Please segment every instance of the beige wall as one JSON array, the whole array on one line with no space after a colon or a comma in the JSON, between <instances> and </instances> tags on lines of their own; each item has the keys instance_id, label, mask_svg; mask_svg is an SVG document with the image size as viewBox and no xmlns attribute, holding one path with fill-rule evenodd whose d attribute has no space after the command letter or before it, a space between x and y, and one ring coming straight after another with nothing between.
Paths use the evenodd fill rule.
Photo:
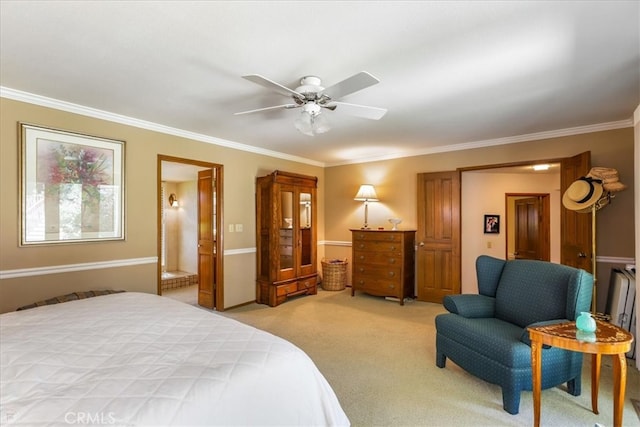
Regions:
<instances>
[{"instance_id":1,"label":"beige wall","mask_svg":"<svg viewBox=\"0 0 640 427\"><path fill-rule=\"evenodd\" d=\"M0 204L0 274L0 312L12 310L17 306L68 292L93 289L114 288L157 293L156 262L143 262L129 266L81 271L65 271L55 274L32 274L38 268L137 259L149 260L157 256L157 222L154 213L157 208L157 154L222 164L224 168L224 224L244 224L244 232L224 234L225 263L224 268L225 306L230 307L255 299L255 225L254 190L255 178L277 169L318 176L318 239L326 243L318 247L318 258L351 258L349 228L359 228L363 221L363 205L352 200L361 183L375 184L381 201L370 205L369 224L389 228L388 217L403 218L402 228L416 228L416 182L418 173L451 170L463 167L560 158L591 150L593 165L615 167L629 188L598 214L598 257L634 257L634 241L633 128L623 129L462 151L419 156L409 158L325 168L237 150L121 124L2 98L0 106L0 188L4 200L17 202ZM17 125L19 121L126 141L126 207L127 241L18 248L18 146ZM7 278L7 273L22 272L27 271L26 276Z\"/></svg>"},{"instance_id":2,"label":"beige wall","mask_svg":"<svg viewBox=\"0 0 640 427\"><path fill-rule=\"evenodd\" d=\"M319 212L323 211L324 170L320 167L242 151L26 103L0 98L0 187L4 199L10 202L0 204L0 271L3 275L0 281L0 312L10 311L21 305L73 291L113 288L152 293L157 293L157 263L147 261L157 256L157 154L222 164L224 168L224 223L244 223L244 231L240 233L228 233L224 235L224 250L240 252L225 257L225 306L229 307L255 299L255 252L255 222L254 193L255 177L277 169L318 176ZM35 247L19 247L18 224L19 177L18 160L18 121L126 141L125 177L126 193L126 241L41 246ZM78 271L69 271L69 267L80 264L82 269L93 263L140 259L144 261L129 266ZM37 268L63 266L62 272L55 274L39 274ZM319 235L323 236L324 222L321 214L318 219Z\"/></svg>"},{"instance_id":3,"label":"beige wall","mask_svg":"<svg viewBox=\"0 0 640 427\"><path fill-rule=\"evenodd\" d=\"M551 252L551 262L560 262L560 180L559 173L551 174L542 173L537 175L506 173L492 173L484 171L467 171L462 173L461 188L461 231L463 238L461 242L461 270L462 293L477 293L477 280L475 272L475 261L479 255L488 255L503 259L507 258L506 223L507 216L505 198L505 193L550 193L550 211ZM500 216L501 225L499 234L485 234L482 227L485 214L496 214Z\"/></svg>"},{"instance_id":4,"label":"beige wall","mask_svg":"<svg viewBox=\"0 0 640 427\"><path fill-rule=\"evenodd\" d=\"M369 222L371 227L382 226L389 229L388 217L395 216L403 219L402 228L416 228L417 173L444 171L488 165L505 164L515 162L557 159L572 156L585 151L591 151L593 166L604 166L616 168L619 172L621 181L628 186L627 190L619 193L610 205L598 212L597 245L599 257L611 257L634 258L634 197L633 128L620 129L468 150L427 155L361 164L335 166L326 168L325 177L327 192L325 215L327 245L325 249L327 258L351 258L349 243L351 237L348 229L361 227L363 215L362 203L352 200L360 184L369 183L376 187L380 201L369 205ZM482 193L487 189L477 186L469 191ZM602 268L604 280L608 280L608 271ZM474 286L462 284L465 290ZM467 265L463 269L474 269Z\"/></svg>"},{"instance_id":5,"label":"beige wall","mask_svg":"<svg viewBox=\"0 0 640 427\"><path fill-rule=\"evenodd\" d=\"M198 273L197 256L198 221L197 204L197 181L182 182L178 186L178 194L182 203L178 210L179 234L178 255L177 253L178 263L178 270L193 273Z\"/></svg>"}]
</instances>

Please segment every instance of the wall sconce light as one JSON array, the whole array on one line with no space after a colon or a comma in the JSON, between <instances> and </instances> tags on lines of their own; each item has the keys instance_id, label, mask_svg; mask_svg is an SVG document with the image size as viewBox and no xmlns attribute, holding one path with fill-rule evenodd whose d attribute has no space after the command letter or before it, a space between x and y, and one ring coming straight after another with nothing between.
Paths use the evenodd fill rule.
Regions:
<instances>
[{"instance_id":1,"label":"wall sconce light","mask_svg":"<svg viewBox=\"0 0 640 427\"><path fill-rule=\"evenodd\" d=\"M168 200L169 200L169 205L172 207L179 207L179 205L176 194L175 193L171 193Z\"/></svg>"},{"instance_id":2,"label":"wall sconce light","mask_svg":"<svg viewBox=\"0 0 640 427\"><path fill-rule=\"evenodd\" d=\"M360 186L360 187L354 199L355 201L364 201L364 225L360 229L369 229L368 224L368 202L373 201L378 201L377 195L375 190L374 185L364 184Z\"/></svg>"}]
</instances>

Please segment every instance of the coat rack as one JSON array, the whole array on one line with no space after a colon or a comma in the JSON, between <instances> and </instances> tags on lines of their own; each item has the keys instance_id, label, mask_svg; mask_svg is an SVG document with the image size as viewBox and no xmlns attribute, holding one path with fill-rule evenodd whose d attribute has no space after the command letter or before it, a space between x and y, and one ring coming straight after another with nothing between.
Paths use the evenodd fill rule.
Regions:
<instances>
[{"instance_id":1,"label":"coat rack","mask_svg":"<svg viewBox=\"0 0 640 427\"><path fill-rule=\"evenodd\" d=\"M591 213L592 217L592 264L593 286L591 310L596 317L607 318L607 316L597 314L597 253L596 248L597 232L597 211L608 205L616 195L612 193L624 190L627 187L619 181L617 170L612 168L598 167L593 167L586 176L580 178L572 183L565 192L562 198L562 202L565 208L581 213Z\"/></svg>"}]
</instances>

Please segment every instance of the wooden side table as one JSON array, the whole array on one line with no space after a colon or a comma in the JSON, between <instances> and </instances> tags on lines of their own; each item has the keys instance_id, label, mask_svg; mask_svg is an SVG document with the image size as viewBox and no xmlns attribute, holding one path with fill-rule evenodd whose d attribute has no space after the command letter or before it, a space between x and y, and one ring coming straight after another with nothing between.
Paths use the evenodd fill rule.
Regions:
<instances>
[{"instance_id":1,"label":"wooden side table","mask_svg":"<svg viewBox=\"0 0 640 427\"><path fill-rule=\"evenodd\" d=\"M591 393L592 409L594 413L598 415L598 393L601 358L603 354L613 355L614 391L614 427L622 426L624 399L625 393L627 368L625 354L630 350L633 336L627 331L607 322L596 320L597 330L587 339L577 339L577 333L576 322L568 322L546 326L528 327L531 343L531 355L533 390L534 416L534 426L539 427L540 423L541 361L541 351L544 344L573 351L592 354Z\"/></svg>"}]
</instances>

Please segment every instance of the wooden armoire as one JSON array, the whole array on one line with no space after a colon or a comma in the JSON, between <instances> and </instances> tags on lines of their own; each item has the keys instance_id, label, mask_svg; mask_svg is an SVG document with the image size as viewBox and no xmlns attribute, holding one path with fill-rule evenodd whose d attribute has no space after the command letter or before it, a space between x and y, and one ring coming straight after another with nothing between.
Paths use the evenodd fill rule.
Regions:
<instances>
[{"instance_id":1,"label":"wooden armoire","mask_svg":"<svg viewBox=\"0 0 640 427\"><path fill-rule=\"evenodd\" d=\"M316 193L317 177L285 172L277 170L270 174L256 179L256 227L257 265L256 302L274 307L279 305L290 297L303 294L310 295L316 294L318 278L317 265Z\"/></svg>"}]
</instances>

